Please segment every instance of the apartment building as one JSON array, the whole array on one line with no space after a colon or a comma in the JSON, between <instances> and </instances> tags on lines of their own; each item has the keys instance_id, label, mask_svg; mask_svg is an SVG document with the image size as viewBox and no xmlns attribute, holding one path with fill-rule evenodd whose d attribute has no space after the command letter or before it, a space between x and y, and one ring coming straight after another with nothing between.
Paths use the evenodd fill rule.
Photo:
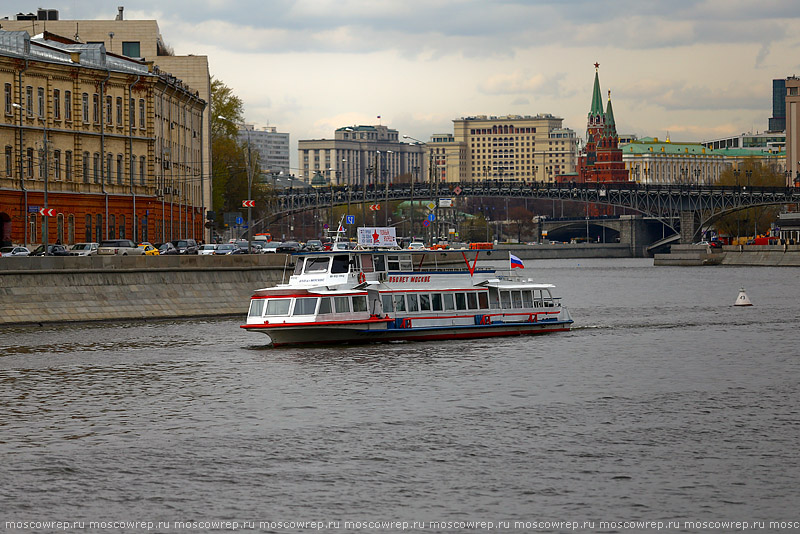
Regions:
<instances>
[{"instance_id":1,"label":"apartment building","mask_svg":"<svg viewBox=\"0 0 800 534\"><path fill-rule=\"evenodd\" d=\"M286 176L290 176L290 134L277 132L276 127L268 127L257 128L251 124L245 124L239 130L238 136L241 143L245 144L249 143L252 151L258 154L260 169L263 174L276 175L282 174Z\"/></svg>"}]
</instances>

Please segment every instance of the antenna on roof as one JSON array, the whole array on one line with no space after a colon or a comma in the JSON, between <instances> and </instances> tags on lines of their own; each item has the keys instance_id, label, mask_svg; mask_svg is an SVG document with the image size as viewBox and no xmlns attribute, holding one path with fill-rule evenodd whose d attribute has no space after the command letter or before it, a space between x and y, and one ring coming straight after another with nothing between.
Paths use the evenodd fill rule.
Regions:
<instances>
[{"instance_id":1,"label":"antenna on roof","mask_svg":"<svg viewBox=\"0 0 800 534\"><path fill-rule=\"evenodd\" d=\"M80 36L79 38L78 28L79 24L80 23L76 22L76 31L74 36L74 40L80 42Z\"/></svg>"}]
</instances>

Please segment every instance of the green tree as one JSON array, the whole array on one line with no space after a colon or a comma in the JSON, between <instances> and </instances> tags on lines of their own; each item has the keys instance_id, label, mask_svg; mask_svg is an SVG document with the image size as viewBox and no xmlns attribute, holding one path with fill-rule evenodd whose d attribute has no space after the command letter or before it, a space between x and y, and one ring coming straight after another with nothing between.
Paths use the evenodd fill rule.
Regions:
<instances>
[{"instance_id":1,"label":"green tree","mask_svg":"<svg viewBox=\"0 0 800 534\"><path fill-rule=\"evenodd\" d=\"M714 225L720 234L738 237L752 235L754 229L759 235L769 230L771 222L774 222L780 210L780 206L764 206L740 210L717 219ZM746 158L743 163L736 168L731 167L722 172L717 182L718 185L731 186L740 188L744 191L750 188L759 187L779 187L785 185L785 177L780 173L768 167L764 166L753 158Z\"/></svg>"}]
</instances>

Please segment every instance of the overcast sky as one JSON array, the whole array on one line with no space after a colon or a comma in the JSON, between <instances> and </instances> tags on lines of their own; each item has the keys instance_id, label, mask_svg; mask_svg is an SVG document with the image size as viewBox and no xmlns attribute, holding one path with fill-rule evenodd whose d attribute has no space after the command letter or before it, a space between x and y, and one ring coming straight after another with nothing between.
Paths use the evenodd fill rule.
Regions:
<instances>
[{"instance_id":1,"label":"overcast sky","mask_svg":"<svg viewBox=\"0 0 800 534\"><path fill-rule=\"evenodd\" d=\"M600 83L604 97L610 89L619 133L696 141L766 129L772 112L772 80L800 73L800 3L796 0L672 0L668 1L506 0L147 0L113 3L106 0L16 0L0 17L33 11L39 7L59 9L61 19L114 19L117 5L125 5L125 19L157 19L164 40L179 55L208 55L211 74L233 89L244 102L246 121L290 133L294 161L297 139L332 138L335 127L378 122L424 141L433 133L452 133L452 120L464 116L550 113L564 118L564 125L584 136L596 61L600 64Z\"/></svg>"}]
</instances>

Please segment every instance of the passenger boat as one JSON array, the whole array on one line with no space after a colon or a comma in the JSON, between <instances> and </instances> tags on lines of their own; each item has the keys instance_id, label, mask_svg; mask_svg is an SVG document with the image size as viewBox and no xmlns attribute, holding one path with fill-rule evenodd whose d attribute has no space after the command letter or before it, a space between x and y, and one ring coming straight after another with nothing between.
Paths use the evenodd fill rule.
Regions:
<instances>
[{"instance_id":1,"label":"passenger boat","mask_svg":"<svg viewBox=\"0 0 800 534\"><path fill-rule=\"evenodd\" d=\"M294 270L287 283L256 290L251 299L247 322L241 327L249 331L267 334L273 346L479 338L549 333L569 330L573 321L567 309L551 292L553 285L533 282L513 273L523 263L505 250L440 251L380 250L349 250L293 254Z\"/></svg>"}]
</instances>

